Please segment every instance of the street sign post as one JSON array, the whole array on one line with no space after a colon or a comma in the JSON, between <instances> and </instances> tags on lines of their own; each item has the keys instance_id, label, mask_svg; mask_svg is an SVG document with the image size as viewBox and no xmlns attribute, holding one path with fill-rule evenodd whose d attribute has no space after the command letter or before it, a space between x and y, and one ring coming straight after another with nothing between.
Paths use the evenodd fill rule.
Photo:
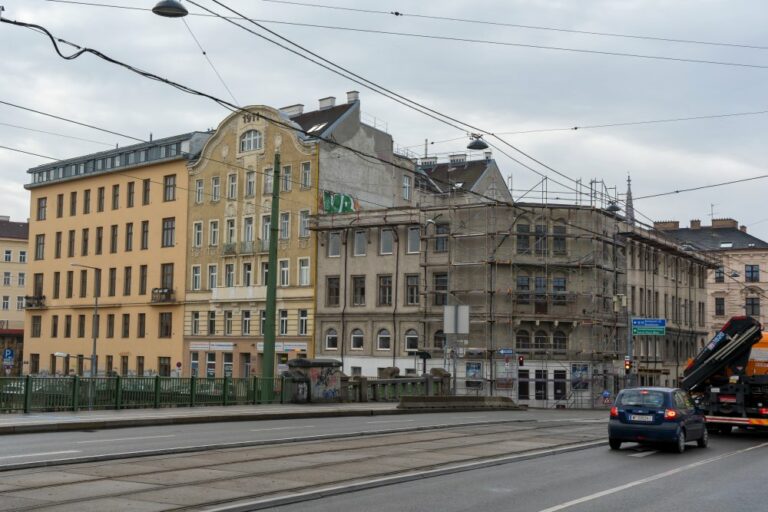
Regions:
<instances>
[{"instance_id":1,"label":"street sign post","mask_svg":"<svg viewBox=\"0 0 768 512\"><path fill-rule=\"evenodd\" d=\"M666 319L658 318L632 318L632 335L639 335L662 336L666 334Z\"/></svg>"}]
</instances>

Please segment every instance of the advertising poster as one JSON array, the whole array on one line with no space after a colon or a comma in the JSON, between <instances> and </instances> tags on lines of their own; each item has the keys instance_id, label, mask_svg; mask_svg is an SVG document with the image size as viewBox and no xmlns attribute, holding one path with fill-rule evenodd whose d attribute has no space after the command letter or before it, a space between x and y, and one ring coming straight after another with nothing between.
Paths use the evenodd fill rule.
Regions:
<instances>
[{"instance_id":1,"label":"advertising poster","mask_svg":"<svg viewBox=\"0 0 768 512\"><path fill-rule=\"evenodd\" d=\"M572 363L571 376L571 389L575 391L580 390L585 390L589 389L589 367L587 363Z\"/></svg>"}]
</instances>

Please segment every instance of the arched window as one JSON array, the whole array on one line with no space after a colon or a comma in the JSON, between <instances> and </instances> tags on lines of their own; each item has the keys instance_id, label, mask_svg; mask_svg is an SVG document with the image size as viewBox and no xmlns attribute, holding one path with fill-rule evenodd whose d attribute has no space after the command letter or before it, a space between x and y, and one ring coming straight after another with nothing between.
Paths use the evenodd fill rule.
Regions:
<instances>
[{"instance_id":1,"label":"arched window","mask_svg":"<svg viewBox=\"0 0 768 512\"><path fill-rule=\"evenodd\" d=\"M439 349L445 348L446 336L442 330L437 330L434 334L433 338L434 348Z\"/></svg>"},{"instance_id":2,"label":"arched window","mask_svg":"<svg viewBox=\"0 0 768 512\"><path fill-rule=\"evenodd\" d=\"M377 350L390 350L391 346L391 337L390 332L386 329L382 329L378 332L377 341Z\"/></svg>"},{"instance_id":3,"label":"arched window","mask_svg":"<svg viewBox=\"0 0 768 512\"><path fill-rule=\"evenodd\" d=\"M351 333L351 350L362 350L364 347L364 336L362 330L358 329L353 329Z\"/></svg>"},{"instance_id":4,"label":"arched window","mask_svg":"<svg viewBox=\"0 0 768 512\"><path fill-rule=\"evenodd\" d=\"M240 140L240 152L252 151L257 150L262 148L262 137L261 133L257 130L249 130L241 135Z\"/></svg>"},{"instance_id":5,"label":"arched window","mask_svg":"<svg viewBox=\"0 0 768 512\"><path fill-rule=\"evenodd\" d=\"M517 331L516 338L517 349L530 349L531 347L530 333L526 330Z\"/></svg>"},{"instance_id":6,"label":"arched window","mask_svg":"<svg viewBox=\"0 0 768 512\"><path fill-rule=\"evenodd\" d=\"M418 350L418 346L419 338L417 331L413 329L409 329L405 334L405 339L406 351L412 352Z\"/></svg>"},{"instance_id":7,"label":"arched window","mask_svg":"<svg viewBox=\"0 0 768 512\"><path fill-rule=\"evenodd\" d=\"M336 329L329 329L326 333L326 343L325 345L327 350L338 350L338 337Z\"/></svg>"},{"instance_id":8,"label":"arched window","mask_svg":"<svg viewBox=\"0 0 768 512\"><path fill-rule=\"evenodd\" d=\"M534 339L534 348L543 349L547 348L548 341L548 337L546 332L540 330L535 332Z\"/></svg>"},{"instance_id":9,"label":"arched window","mask_svg":"<svg viewBox=\"0 0 768 512\"><path fill-rule=\"evenodd\" d=\"M553 335L553 346L554 350L563 351L567 349L567 335L562 331L555 331Z\"/></svg>"}]
</instances>

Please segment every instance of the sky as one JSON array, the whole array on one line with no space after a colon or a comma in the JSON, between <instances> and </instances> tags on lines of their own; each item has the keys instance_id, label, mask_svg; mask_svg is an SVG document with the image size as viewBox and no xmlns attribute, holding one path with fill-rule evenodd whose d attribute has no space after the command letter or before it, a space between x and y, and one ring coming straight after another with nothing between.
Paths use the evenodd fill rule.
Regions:
<instances>
[{"instance_id":1,"label":"sky","mask_svg":"<svg viewBox=\"0 0 768 512\"><path fill-rule=\"evenodd\" d=\"M236 104L280 107L302 103L306 111L316 109L320 98L334 95L341 104L350 90L359 90L364 121L390 132L398 149L424 157L426 139L429 157L465 152L470 126L495 135L485 135L516 199L589 203L589 183L597 179L600 191L623 199L631 176L636 217L641 221L678 220L684 228L691 219L734 218L756 236L768 241L768 209L763 208L768 178L647 199L642 197L767 174L765 134L768 127L768 101L764 98L768 76L768 2L755 0L422 0L396 3L388 0L193 0L183 0L191 15L179 20L159 17L150 12L156 0L0 0L3 18L41 25L57 37ZM216 127L229 111L208 99L187 94L87 54L72 60L60 59L48 38L36 31L3 23L0 27L0 100L145 140ZM0 171L0 214L22 221L29 217L27 169L53 161L21 151L62 160L133 143L130 139L82 127L0 103L0 147ZM442 123L316 65L203 10L201 6L228 17L227 6L325 58L377 84L459 121ZM755 112L761 113L683 121L588 128L592 126ZM267 35L259 26L240 21L257 34ZM75 51L72 46L60 45L65 56ZM605 206L603 194L596 205Z\"/></svg>"}]
</instances>

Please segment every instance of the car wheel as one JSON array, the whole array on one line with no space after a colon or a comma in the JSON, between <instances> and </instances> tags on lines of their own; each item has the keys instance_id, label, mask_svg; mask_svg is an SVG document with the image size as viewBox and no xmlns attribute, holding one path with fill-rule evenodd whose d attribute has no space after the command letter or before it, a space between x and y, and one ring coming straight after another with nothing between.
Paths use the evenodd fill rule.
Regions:
<instances>
[{"instance_id":1,"label":"car wheel","mask_svg":"<svg viewBox=\"0 0 768 512\"><path fill-rule=\"evenodd\" d=\"M618 440L614 439L610 438L612 439L609 439L609 445L611 450L619 450L621 446L622 442Z\"/></svg>"},{"instance_id":2,"label":"car wheel","mask_svg":"<svg viewBox=\"0 0 768 512\"><path fill-rule=\"evenodd\" d=\"M708 432L706 428L703 431L702 435L697 441L697 446L701 448L706 448L708 445Z\"/></svg>"},{"instance_id":3,"label":"car wheel","mask_svg":"<svg viewBox=\"0 0 768 512\"><path fill-rule=\"evenodd\" d=\"M679 432L674 445L674 451L678 453L684 453L686 440L685 437L685 430L681 429Z\"/></svg>"}]
</instances>

